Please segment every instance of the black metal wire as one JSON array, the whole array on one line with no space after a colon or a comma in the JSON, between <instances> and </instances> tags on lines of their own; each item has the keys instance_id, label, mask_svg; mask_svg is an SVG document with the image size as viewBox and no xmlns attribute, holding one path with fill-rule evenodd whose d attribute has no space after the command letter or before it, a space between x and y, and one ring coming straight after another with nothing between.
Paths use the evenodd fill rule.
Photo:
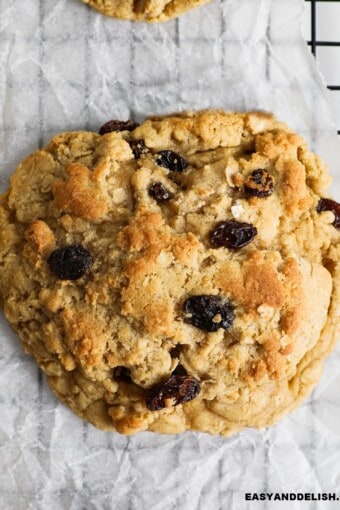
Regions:
<instances>
[{"instance_id":1,"label":"black metal wire","mask_svg":"<svg viewBox=\"0 0 340 510\"><path fill-rule=\"evenodd\" d=\"M311 46L313 55L316 57L316 45L317 41L316 32L316 0L311 0Z\"/></svg>"},{"instance_id":2,"label":"black metal wire","mask_svg":"<svg viewBox=\"0 0 340 510\"><path fill-rule=\"evenodd\" d=\"M319 41L317 37L317 4L323 1L331 2L340 1L338 0L307 0L305 1L310 2L311 6L311 40L307 42L311 49L311 50L316 59L317 57L317 47L340 47L340 41ZM330 91L340 91L340 84L338 85L329 85L327 86ZM340 129L336 132L340 135ZM339 84L340 82L340 75L339 77ZM340 49L339 51L339 57L340 55Z\"/></svg>"}]
</instances>

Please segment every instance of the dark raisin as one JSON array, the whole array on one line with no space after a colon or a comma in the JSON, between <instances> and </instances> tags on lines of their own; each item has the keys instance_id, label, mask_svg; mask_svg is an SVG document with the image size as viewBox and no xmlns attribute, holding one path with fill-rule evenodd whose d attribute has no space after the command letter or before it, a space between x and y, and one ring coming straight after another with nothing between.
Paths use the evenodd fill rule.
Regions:
<instances>
[{"instance_id":1,"label":"dark raisin","mask_svg":"<svg viewBox=\"0 0 340 510\"><path fill-rule=\"evenodd\" d=\"M173 407L177 405L191 401L200 393L200 382L192 376L184 375L172 374L162 385L158 385L150 389L146 398L146 404L149 410L154 411L162 409L166 407Z\"/></svg>"},{"instance_id":2,"label":"dark raisin","mask_svg":"<svg viewBox=\"0 0 340 510\"><path fill-rule=\"evenodd\" d=\"M266 197L270 196L273 192L275 183L274 178L267 170L263 169L259 169L252 172L245 182L245 192L249 195L259 197Z\"/></svg>"},{"instance_id":3,"label":"dark raisin","mask_svg":"<svg viewBox=\"0 0 340 510\"><path fill-rule=\"evenodd\" d=\"M156 182L150 186L148 191L149 195L153 198L158 202L166 201L170 199L172 196L168 189L164 186L164 184L160 182Z\"/></svg>"},{"instance_id":4,"label":"dark raisin","mask_svg":"<svg viewBox=\"0 0 340 510\"><path fill-rule=\"evenodd\" d=\"M113 369L113 378L116 380L124 382L131 382L131 378L130 371L129 369L123 366L118 366Z\"/></svg>"},{"instance_id":5,"label":"dark raisin","mask_svg":"<svg viewBox=\"0 0 340 510\"><path fill-rule=\"evenodd\" d=\"M319 213L323 211L330 211L335 215L335 219L333 223L334 227L338 229L340 229L340 204L335 201L330 199L325 199L323 198L319 200L316 211Z\"/></svg>"},{"instance_id":6,"label":"dark raisin","mask_svg":"<svg viewBox=\"0 0 340 510\"><path fill-rule=\"evenodd\" d=\"M210 238L211 242L214 247L226 247L232 249L242 248L251 242L258 233L257 229L251 224L231 220L229 221L225 221L218 223L210 233Z\"/></svg>"},{"instance_id":7,"label":"dark raisin","mask_svg":"<svg viewBox=\"0 0 340 510\"><path fill-rule=\"evenodd\" d=\"M107 133L114 132L126 131L124 130L130 131L134 130L139 124L132 120L123 121L119 120L111 120L107 122L99 129L99 135L103 135Z\"/></svg>"},{"instance_id":8,"label":"dark raisin","mask_svg":"<svg viewBox=\"0 0 340 510\"><path fill-rule=\"evenodd\" d=\"M224 301L219 297L211 295L197 295L189 298L183 303L183 310L185 314L185 322L186 322L202 330L209 332L214 332L221 328L226 330L231 327L234 319L233 309L228 300Z\"/></svg>"},{"instance_id":9,"label":"dark raisin","mask_svg":"<svg viewBox=\"0 0 340 510\"><path fill-rule=\"evenodd\" d=\"M128 142L134 155L135 159L139 159L140 158L142 154L146 154L150 150L146 147L145 143L143 139L139 139L137 140L129 140Z\"/></svg>"},{"instance_id":10,"label":"dark raisin","mask_svg":"<svg viewBox=\"0 0 340 510\"><path fill-rule=\"evenodd\" d=\"M86 249L81 246L75 245L68 245L60 248L52 252L47 261L51 270L59 279L66 280L75 280L80 278L91 271L92 261L92 256Z\"/></svg>"},{"instance_id":11,"label":"dark raisin","mask_svg":"<svg viewBox=\"0 0 340 510\"><path fill-rule=\"evenodd\" d=\"M186 169L189 163L181 156L175 152L168 150L160 151L156 159L156 163L160 166L164 167L172 171L181 172Z\"/></svg>"}]
</instances>

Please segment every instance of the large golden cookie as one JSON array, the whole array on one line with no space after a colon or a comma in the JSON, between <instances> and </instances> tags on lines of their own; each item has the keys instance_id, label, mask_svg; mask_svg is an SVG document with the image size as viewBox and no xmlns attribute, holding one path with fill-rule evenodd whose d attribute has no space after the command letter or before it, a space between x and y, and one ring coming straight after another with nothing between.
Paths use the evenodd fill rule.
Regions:
<instances>
[{"instance_id":1,"label":"large golden cookie","mask_svg":"<svg viewBox=\"0 0 340 510\"><path fill-rule=\"evenodd\" d=\"M91 132L63 133L23 161L12 176L10 190L3 196L0 211L0 303L13 329L18 333L26 351L36 358L54 392L77 414L102 429L129 434L144 430L174 434L188 429L226 435L248 427L262 427L273 423L308 395L318 380L325 357L334 346L339 325L339 205L326 197L330 179L324 163L307 149L305 141L269 114L205 111L148 119L141 124L114 121L104 125L99 134Z\"/></svg>"}]
</instances>

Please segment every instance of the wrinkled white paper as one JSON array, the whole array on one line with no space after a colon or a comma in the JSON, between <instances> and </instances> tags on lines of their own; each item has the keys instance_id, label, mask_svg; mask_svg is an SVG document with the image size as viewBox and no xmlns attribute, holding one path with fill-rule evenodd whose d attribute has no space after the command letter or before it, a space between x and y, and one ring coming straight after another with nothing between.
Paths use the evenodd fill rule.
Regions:
<instances>
[{"instance_id":1,"label":"wrinkled white paper","mask_svg":"<svg viewBox=\"0 0 340 510\"><path fill-rule=\"evenodd\" d=\"M333 189L339 200L340 180L340 152L328 94L299 30L304 6L303 0L213 0L211 4L193 11L176 21L155 25L118 21L101 16L77 0L0 0L0 182L3 190L8 184L8 177L23 157L61 131L97 128L109 119L134 117L141 121L147 114L216 107L232 110L261 109L271 111L308 139L313 147L329 164L337 184ZM197 433L168 436L145 433L132 437L98 431L75 416L54 397L33 361L23 354L18 340L1 317L0 331L0 507L5 510L78 510L119 509L123 510L260 509L339 509L340 502L253 502L245 500L245 492L335 492L340 496L340 348L327 360L323 377L310 399L297 411L272 428L262 431L249 430L228 439Z\"/></svg>"}]
</instances>

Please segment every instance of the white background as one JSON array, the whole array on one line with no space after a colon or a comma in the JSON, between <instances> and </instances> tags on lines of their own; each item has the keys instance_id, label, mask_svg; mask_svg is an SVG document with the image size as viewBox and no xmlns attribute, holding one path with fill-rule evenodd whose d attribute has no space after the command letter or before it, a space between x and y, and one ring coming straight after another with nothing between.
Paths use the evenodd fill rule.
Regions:
<instances>
[{"instance_id":1,"label":"white background","mask_svg":"<svg viewBox=\"0 0 340 510\"><path fill-rule=\"evenodd\" d=\"M0 0L0 175L5 189L10 174L25 155L45 143L60 130L96 129L110 118L142 117L149 113L164 113L185 108L222 107L229 109L264 109L273 111L307 139L329 164L339 191L340 146L336 134L335 109L300 34L303 0L218 0L177 20L161 25L140 25L103 18L77 0ZM189 433L178 436L162 436L145 433L131 438L103 433L80 421L52 395L34 362L23 354L18 341L1 319L0 327L0 506L6 510L112 510L178 510L210 509L259 510L338 510L340 503L246 503L243 493L253 491L340 492L340 348L327 361L322 379L311 397L298 411L275 426L263 431L248 430L229 439ZM339 83L335 71L339 60L321 59L323 51L318 50L324 77L332 83ZM320 38L336 37L336 14L327 20L324 13L320 19ZM328 2L339 12L339 4Z\"/></svg>"}]
</instances>

